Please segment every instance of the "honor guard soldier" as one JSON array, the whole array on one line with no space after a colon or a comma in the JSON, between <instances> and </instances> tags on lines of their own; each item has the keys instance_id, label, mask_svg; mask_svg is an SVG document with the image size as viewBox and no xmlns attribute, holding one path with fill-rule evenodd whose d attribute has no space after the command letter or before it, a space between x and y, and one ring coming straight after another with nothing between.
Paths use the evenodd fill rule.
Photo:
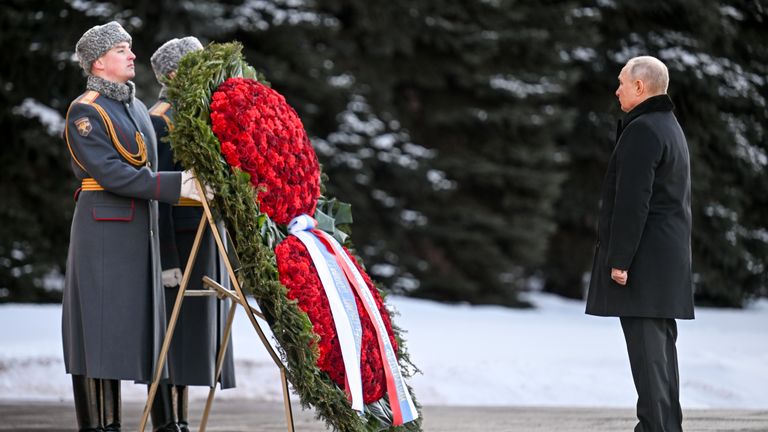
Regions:
<instances>
[{"instance_id":1,"label":"honor guard soldier","mask_svg":"<svg viewBox=\"0 0 768 432\"><path fill-rule=\"evenodd\" d=\"M131 49L131 36L115 21L87 30L75 45L80 64L88 76L86 91L71 103L67 112L65 137L71 156L71 164L74 174L81 184L75 195L76 203L72 222L63 297L62 337L66 372L72 375L74 399L79 431L120 431L120 380L151 382L166 322L159 256L157 201L175 203L182 197L200 200L192 175L187 172L157 172L156 141L148 112L144 104L134 97L134 55Z\"/></svg>"},{"instance_id":2,"label":"honor guard soldier","mask_svg":"<svg viewBox=\"0 0 768 432\"><path fill-rule=\"evenodd\" d=\"M215 372L218 349L221 343L230 300L219 300L214 296L184 298L168 356L169 382L160 384L151 411L152 420L155 430L175 430L170 426L176 424L182 432L188 432L187 398L187 386L191 385L212 387L216 385ZM166 313L170 318L182 276L181 270L188 260L203 212L199 203L183 200L179 205L160 204L160 241L163 284L166 288ZM164 171L183 171L183 167L174 161L173 151L167 137L173 126L173 108L167 97L166 85L174 76L180 61L187 53L204 49L196 37L187 37L179 39L173 39L160 46L151 57L151 63L158 81L162 86L158 101L149 111L158 142L158 168ZM228 277L218 253L210 231L206 230L201 242L187 290L203 290L202 277L206 275L227 285ZM235 387L232 345L230 340L219 381L222 389Z\"/></svg>"}]
</instances>

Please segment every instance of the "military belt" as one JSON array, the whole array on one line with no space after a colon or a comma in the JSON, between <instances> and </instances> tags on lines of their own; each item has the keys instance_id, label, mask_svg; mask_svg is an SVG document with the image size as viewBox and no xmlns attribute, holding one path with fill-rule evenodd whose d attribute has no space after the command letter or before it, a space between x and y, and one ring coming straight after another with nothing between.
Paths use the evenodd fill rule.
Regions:
<instances>
[{"instance_id":1,"label":"military belt","mask_svg":"<svg viewBox=\"0 0 768 432\"><path fill-rule=\"evenodd\" d=\"M105 189L93 178L84 178L81 183L81 191L104 191ZM201 202L192 199L181 197L176 205L176 206L189 207L200 207L202 206Z\"/></svg>"},{"instance_id":2,"label":"military belt","mask_svg":"<svg viewBox=\"0 0 768 432\"><path fill-rule=\"evenodd\" d=\"M84 178L81 183L81 190L86 191L102 191L105 189L93 178Z\"/></svg>"},{"instance_id":3,"label":"military belt","mask_svg":"<svg viewBox=\"0 0 768 432\"><path fill-rule=\"evenodd\" d=\"M181 197L176 205L176 206L189 207L201 207L202 203L198 201L189 198Z\"/></svg>"}]
</instances>

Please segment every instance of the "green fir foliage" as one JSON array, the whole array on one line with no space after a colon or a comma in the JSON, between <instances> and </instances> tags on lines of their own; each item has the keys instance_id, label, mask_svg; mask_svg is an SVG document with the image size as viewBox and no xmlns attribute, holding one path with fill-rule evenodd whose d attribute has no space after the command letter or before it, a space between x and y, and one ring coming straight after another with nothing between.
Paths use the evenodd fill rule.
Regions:
<instances>
[{"instance_id":1,"label":"green fir foliage","mask_svg":"<svg viewBox=\"0 0 768 432\"><path fill-rule=\"evenodd\" d=\"M323 0L261 2L238 0L109 0L97 2L10 0L3 3L0 63L0 126L7 137L0 151L0 301L58 301L76 185L70 169L70 158L60 134L68 103L84 91L85 80L74 57L74 45L85 29L115 18L133 35L138 97L146 102L154 99L159 87L148 64L151 53L169 38L194 34L204 42L241 40L244 54L299 113L330 181L326 193L349 201L355 210L355 244L373 276L393 292L441 300L520 305L517 292L542 280L547 290L574 298L583 298L585 277L591 269L600 186L614 142L615 122L621 115L613 94L619 69L631 54L656 54L671 67L670 92L690 144L693 188L693 251L697 303L741 307L752 298L768 294L768 174L767 104L768 80L767 6L764 1L726 0L677 0L481 1L433 0L372 2ZM263 236L279 241L279 231L262 224Z\"/></svg>"},{"instance_id":2,"label":"green fir foliage","mask_svg":"<svg viewBox=\"0 0 768 432\"><path fill-rule=\"evenodd\" d=\"M345 432L389 430L420 431L420 420L395 428L385 428L377 418L386 418L387 404L367 413L367 417L359 417L350 407L345 394L329 377L316 366L318 354L311 322L295 301L288 298L286 288L280 283L273 251L274 239L264 237L265 226L272 223L267 216L259 212L249 175L237 169L232 170L226 163L220 153L220 143L211 130L209 104L212 94L229 77L244 77L266 82L243 60L240 43L211 44L206 50L189 54L181 61L176 77L169 86L168 95L175 108L175 126L169 135L175 155L183 166L193 169L200 180L215 187L214 210L224 221L232 237L240 264L237 276L242 288L252 294L265 315L278 344L280 354L287 367L287 377L298 394L304 407L313 407L319 417L336 430ZM321 203L329 218L338 217L340 223L351 223L351 213L349 207L333 199ZM398 329L393 328L399 344L398 357L404 372L414 371L415 367L411 364ZM336 226L331 220L331 229Z\"/></svg>"},{"instance_id":3,"label":"green fir foliage","mask_svg":"<svg viewBox=\"0 0 768 432\"><path fill-rule=\"evenodd\" d=\"M616 120L622 116L613 93L618 84L618 73L629 58L639 55L653 55L665 62L670 70L669 94L676 106L675 112L687 137L691 158L693 229L692 247L695 294L698 304L740 307L749 299L768 293L768 180L765 170L768 165L768 106L768 53L765 28L768 21L768 9L759 2L674 0L661 3L620 1L589 2L573 16L571 25L591 29L591 36L567 52L567 57L582 76L562 102L575 108L577 116L571 139L561 141L561 148L570 156L567 171L568 178L558 202L557 231L551 243L545 270L548 290L581 299L583 274L591 267L591 250L596 238L596 222L599 187L614 145Z\"/></svg>"}]
</instances>

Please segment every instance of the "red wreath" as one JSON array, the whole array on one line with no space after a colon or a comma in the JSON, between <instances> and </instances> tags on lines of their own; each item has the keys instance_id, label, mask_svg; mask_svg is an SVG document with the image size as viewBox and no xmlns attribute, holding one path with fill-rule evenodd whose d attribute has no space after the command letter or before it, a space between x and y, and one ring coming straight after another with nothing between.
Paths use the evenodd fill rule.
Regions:
<instances>
[{"instance_id":1,"label":"red wreath","mask_svg":"<svg viewBox=\"0 0 768 432\"><path fill-rule=\"evenodd\" d=\"M298 115L287 103L282 95L255 80L243 78L229 78L214 92L210 106L212 129L221 144L221 152L229 165L240 169L251 176L250 180L258 192L260 211L268 215L278 224L287 224L295 217L302 214L313 215L320 192L319 163Z\"/></svg>"},{"instance_id":2,"label":"red wreath","mask_svg":"<svg viewBox=\"0 0 768 432\"><path fill-rule=\"evenodd\" d=\"M308 314L315 333L320 337L318 367L327 373L341 388L345 387L345 371L341 351L330 308L317 272L309 254L300 240L293 236L289 236L276 247L275 251L280 278L280 282L288 288L288 297L297 300L299 307ZM367 314L360 298L355 294L357 306L363 331L361 357L361 371L364 402L367 404L381 399L386 391L386 381L375 328ZM375 300L394 350L398 350L391 326L390 317L378 292L369 277L353 259Z\"/></svg>"},{"instance_id":3,"label":"red wreath","mask_svg":"<svg viewBox=\"0 0 768 432\"><path fill-rule=\"evenodd\" d=\"M241 78L230 78L223 83L212 96L211 109L212 130L221 143L221 152L228 164L249 174L253 185L259 192L260 211L269 215L275 222L285 225L296 216L303 214L313 215L320 192L319 163L298 116L280 94L254 80ZM288 290L288 297L297 300L300 308L308 314L315 333L320 337L318 367L327 373L341 388L345 388L345 369L331 311L317 272L305 247L296 237L289 236L275 248L280 281ZM382 399L386 391L386 381L375 329L360 298L355 294L362 327L361 371L364 402L369 403ZM397 350L389 315L378 292L368 276L354 260L375 300L393 347Z\"/></svg>"}]
</instances>

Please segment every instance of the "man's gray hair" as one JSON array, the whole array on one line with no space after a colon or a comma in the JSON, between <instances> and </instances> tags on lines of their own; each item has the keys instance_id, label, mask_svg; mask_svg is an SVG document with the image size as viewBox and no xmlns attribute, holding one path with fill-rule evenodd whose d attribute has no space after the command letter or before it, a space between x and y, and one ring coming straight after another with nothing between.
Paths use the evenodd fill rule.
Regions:
<instances>
[{"instance_id":1,"label":"man's gray hair","mask_svg":"<svg viewBox=\"0 0 768 432\"><path fill-rule=\"evenodd\" d=\"M666 65L658 59L652 56L639 56L631 59L627 62L626 67L629 73L629 77L633 80L642 80L649 93L653 95L666 94L669 82L669 74Z\"/></svg>"}]
</instances>

